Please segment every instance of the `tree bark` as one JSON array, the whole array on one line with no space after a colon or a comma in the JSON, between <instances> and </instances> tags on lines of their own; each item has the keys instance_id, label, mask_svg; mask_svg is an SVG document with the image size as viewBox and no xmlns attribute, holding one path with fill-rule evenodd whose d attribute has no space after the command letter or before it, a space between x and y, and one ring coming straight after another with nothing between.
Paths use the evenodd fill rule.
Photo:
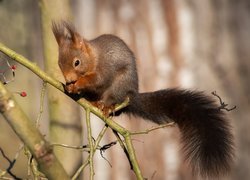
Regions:
<instances>
[{"instance_id":1,"label":"tree bark","mask_svg":"<svg viewBox=\"0 0 250 180\"><path fill-rule=\"evenodd\" d=\"M79 146L82 142L82 130L80 112L79 108L76 103L69 98L64 95L53 88L49 87L48 90L49 114L50 120L50 138L51 142L56 143L62 143L70 145L75 145ZM57 61L58 47L52 32L51 29L52 20L71 19L71 10L69 0L40 0L40 7L41 11L43 36L44 54L46 71L53 77L62 81L63 82L64 80L59 69ZM71 149L63 148L57 147L59 148L55 148L55 153L58 158L62 163L68 173L71 175L74 173L82 161L82 152Z\"/></svg>"}]
</instances>

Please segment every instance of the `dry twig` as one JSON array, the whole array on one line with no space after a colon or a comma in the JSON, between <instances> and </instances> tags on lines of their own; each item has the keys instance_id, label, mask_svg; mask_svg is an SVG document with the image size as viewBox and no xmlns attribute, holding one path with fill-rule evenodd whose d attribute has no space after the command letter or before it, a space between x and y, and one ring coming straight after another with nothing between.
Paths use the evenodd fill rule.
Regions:
<instances>
[{"instance_id":1,"label":"dry twig","mask_svg":"<svg viewBox=\"0 0 250 180\"><path fill-rule=\"evenodd\" d=\"M232 110L236 109L236 106L234 106L231 108L227 108L228 104L227 104L221 100L223 99L215 92L217 91L213 91L212 94L213 95L219 99L220 105L218 108L220 110L232 111Z\"/></svg>"}]
</instances>

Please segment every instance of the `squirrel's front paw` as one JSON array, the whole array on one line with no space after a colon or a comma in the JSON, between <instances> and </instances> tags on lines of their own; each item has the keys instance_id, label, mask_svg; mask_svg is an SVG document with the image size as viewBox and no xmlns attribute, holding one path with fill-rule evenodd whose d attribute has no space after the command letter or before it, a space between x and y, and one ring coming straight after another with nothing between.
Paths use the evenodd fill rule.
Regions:
<instances>
[{"instance_id":1,"label":"squirrel's front paw","mask_svg":"<svg viewBox=\"0 0 250 180\"><path fill-rule=\"evenodd\" d=\"M74 83L70 84L69 84L65 86L66 91L71 94L80 94L80 88L79 90L78 85L77 87L75 83L73 84Z\"/></svg>"}]
</instances>

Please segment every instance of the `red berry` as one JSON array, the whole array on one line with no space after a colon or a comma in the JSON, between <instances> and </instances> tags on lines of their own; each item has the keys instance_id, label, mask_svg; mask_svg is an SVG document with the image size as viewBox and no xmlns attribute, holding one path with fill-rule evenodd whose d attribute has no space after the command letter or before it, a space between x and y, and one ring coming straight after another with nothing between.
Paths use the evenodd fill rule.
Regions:
<instances>
[{"instance_id":1,"label":"red berry","mask_svg":"<svg viewBox=\"0 0 250 180\"><path fill-rule=\"evenodd\" d=\"M12 65L11 68L12 70L16 70L16 65Z\"/></svg>"},{"instance_id":2,"label":"red berry","mask_svg":"<svg viewBox=\"0 0 250 180\"><path fill-rule=\"evenodd\" d=\"M27 96L27 93L26 92L22 92L21 91L20 96L25 97Z\"/></svg>"}]
</instances>

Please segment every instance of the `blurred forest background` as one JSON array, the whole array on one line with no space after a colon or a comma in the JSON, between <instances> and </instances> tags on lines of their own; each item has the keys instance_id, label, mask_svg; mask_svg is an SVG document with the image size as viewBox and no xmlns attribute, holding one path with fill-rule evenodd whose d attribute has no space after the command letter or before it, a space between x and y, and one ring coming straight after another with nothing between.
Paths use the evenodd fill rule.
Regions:
<instances>
[{"instance_id":1,"label":"blurred forest background","mask_svg":"<svg viewBox=\"0 0 250 180\"><path fill-rule=\"evenodd\" d=\"M209 94L214 90L222 97L224 101L232 106L237 105L237 109L227 114L232 123L236 144L236 158L232 173L222 179L229 180L247 180L250 176L250 105L250 0L114 0L18 0L0 0L0 42L28 58L58 79L64 81L57 66L57 45L50 28L52 20L68 19L73 22L81 34L87 39L91 39L101 34L108 33L117 35L123 39L135 53L137 58L140 92L151 91L171 87L179 87L205 91ZM167 128L155 131L147 135L134 136L137 157L145 177L156 180L185 180L194 179L187 164L183 162L180 150L179 128ZM72 145L79 145L86 144L86 133L84 129L83 113L73 101L49 87L39 128L51 142L57 142ZM15 81L6 85L11 92L26 91L28 96L24 98L16 95L16 98L30 118L35 121L39 112L40 100L40 95L42 88L42 82L38 77L22 66L17 64ZM117 145L104 152L104 156L110 161L112 167L97 153L95 157L95 179L120 180L136 179L121 148ZM0 114L0 146L10 158L14 158L21 142ZM66 169L68 173L72 174L87 155L79 151L62 148L55 148L56 153ZM149 122L122 115L115 119L125 127L134 131L142 130L154 126ZM27 178L27 158L22 152L15 165L13 172L19 177ZM93 116L91 120L95 136L103 125L101 121ZM0 155L0 169L7 169L8 163ZM109 143L115 139L111 132L101 144ZM1 69L6 66L5 59L0 55ZM82 177L88 180L88 171L84 171Z\"/></svg>"}]
</instances>

